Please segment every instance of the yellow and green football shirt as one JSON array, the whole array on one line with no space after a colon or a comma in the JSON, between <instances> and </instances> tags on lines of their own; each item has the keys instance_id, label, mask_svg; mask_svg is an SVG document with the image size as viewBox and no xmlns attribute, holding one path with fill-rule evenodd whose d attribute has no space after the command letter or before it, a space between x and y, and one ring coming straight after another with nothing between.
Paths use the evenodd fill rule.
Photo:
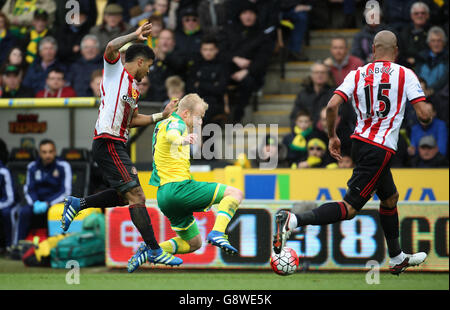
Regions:
<instances>
[{"instance_id":1,"label":"yellow and green football shirt","mask_svg":"<svg viewBox=\"0 0 450 310\"><path fill-rule=\"evenodd\" d=\"M155 127L152 140L153 162L153 169L150 181L150 185L157 186L161 186L167 183L178 182L191 179L190 170L190 144L182 145L180 141L189 134L185 123L181 117L174 112L170 117L157 123Z\"/></svg>"}]
</instances>

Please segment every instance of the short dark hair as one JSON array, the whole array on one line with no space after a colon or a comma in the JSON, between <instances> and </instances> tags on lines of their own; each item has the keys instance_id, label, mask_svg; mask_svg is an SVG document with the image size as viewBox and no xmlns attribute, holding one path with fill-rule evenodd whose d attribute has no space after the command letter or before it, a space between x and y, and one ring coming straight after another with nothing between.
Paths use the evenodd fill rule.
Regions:
<instances>
[{"instance_id":1,"label":"short dark hair","mask_svg":"<svg viewBox=\"0 0 450 310\"><path fill-rule=\"evenodd\" d=\"M153 51L148 45L141 43L135 43L130 46L126 51L125 56L125 62L128 63L133 61L138 57L142 57L146 59L150 59L153 60L155 59L155 55Z\"/></svg>"},{"instance_id":2,"label":"short dark hair","mask_svg":"<svg viewBox=\"0 0 450 310\"><path fill-rule=\"evenodd\" d=\"M56 146L53 140L46 138L42 140L41 140L39 144L39 148L43 145L48 144L52 144L55 148Z\"/></svg>"},{"instance_id":3,"label":"short dark hair","mask_svg":"<svg viewBox=\"0 0 450 310\"><path fill-rule=\"evenodd\" d=\"M48 72L47 77L53 72L58 73L63 75L63 80L65 77L65 73L62 69L58 68L54 68L52 69Z\"/></svg>"},{"instance_id":4,"label":"short dark hair","mask_svg":"<svg viewBox=\"0 0 450 310\"><path fill-rule=\"evenodd\" d=\"M218 46L218 41L216 37L216 36L209 34L202 37L201 45L202 44L214 44L217 48Z\"/></svg>"}]
</instances>

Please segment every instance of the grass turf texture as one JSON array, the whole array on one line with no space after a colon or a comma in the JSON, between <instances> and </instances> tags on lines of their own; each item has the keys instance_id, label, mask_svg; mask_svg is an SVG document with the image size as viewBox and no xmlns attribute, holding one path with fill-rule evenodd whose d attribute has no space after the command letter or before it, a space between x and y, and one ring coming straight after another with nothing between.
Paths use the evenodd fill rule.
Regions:
<instances>
[{"instance_id":1,"label":"grass turf texture","mask_svg":"<svg viewBox=\"0 0 450 310\"><path fill-rule=\"evenodd\" d=\"M0 290L39 290L43 289L60 290L72 290L76 289L87 290L180 290L356 290L449 290L449 273L431 273L405 272L398 277L384 272L380 274L380 285L367 285L365 272L339 272L329 273L312 271L305 273L299 272L293 275L285 277L279 276L270 271L197 271L177 269L170 270L150 269L141 269L132 274L128 274L126 270L110 270L105 267L80 268L80 285L68 285L65 280L68 269L60 269L25 267L21 261L15 261L0 259Z\"/></svg>"}]
</instances>

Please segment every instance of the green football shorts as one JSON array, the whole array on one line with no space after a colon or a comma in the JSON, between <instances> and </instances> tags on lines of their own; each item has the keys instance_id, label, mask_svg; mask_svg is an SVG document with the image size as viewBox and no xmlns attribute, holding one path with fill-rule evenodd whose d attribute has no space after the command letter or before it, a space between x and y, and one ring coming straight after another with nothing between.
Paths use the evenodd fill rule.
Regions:
<instances>
[{"instance_id":1,"label":"green football shorts","mask_svg":"<svg viewBox=\"0 0 450 310\"><path fill-rule=\"evenodd\" d=\"M163 214L168 218L171 224L171 228L184 240L189 240L199 234L199 230L192 212L205 212L214 204L219 203L222 199L227 186L223 184L211 182L200 182L193 180L186 180L184 181L167 183L159 187L157 193L157 197L158 205Z\"/></svg>"}]
</instances>

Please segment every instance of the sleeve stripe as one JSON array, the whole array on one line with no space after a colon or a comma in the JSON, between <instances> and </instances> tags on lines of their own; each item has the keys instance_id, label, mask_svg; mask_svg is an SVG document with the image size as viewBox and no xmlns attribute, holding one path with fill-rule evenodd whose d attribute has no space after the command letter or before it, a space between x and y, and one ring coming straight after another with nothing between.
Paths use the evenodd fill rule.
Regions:
<instances>
[{"instance_id":1,"label":"sleeve stripe","mask_svg":"<svg viewBox=\"0 0 450 310\"><path fill-rule=\"evenodd\" d=\"M118 57L117 55L116 59L112 60L109 60L106 55L106 51L104 54L104 57L105 61L109 63L109 64L113 64L117 63L117 62L120 58L120 53L118 53Z\"/></svg>"},{"instance_id":2,"label":"sleeve stripe","mask_svg":"<svg viewBox=\"0 0 450 310\"><path fill-rule=\"evenodd\" d=\"M410 100L411 105L412 104L415 104L422 101L426 101L426 97L425 96L421 96L421 97L416 98L412 100Z\"/></svg>"},{"instance_id":3,"label":"sleeve stripe","mask_svg":"<svg viewBox=\"0 0 450 310\"><path fill-rule=\"evenodd\" d=\"M334 93L335 94L336 94L342 97L345 102L349 101L348 100L348 96L343 92L339 90L335 90Z\"/></svg>"},{"instance_id":4,"label":"sleeve stripe","mask_svg":"<svg viewBox=\"0 0 450 310\"><path fill-rule=\"evenodd\" d=\"M29 205L33 205L33 199L30 195L28 189L29 191L29 187L31 180L31 170L32 168L35 164L35 162L30 162L27 167L27 171L26 182L25 182L23 190L24 190L25 197Z\"/></svg>"}]
</instances>

